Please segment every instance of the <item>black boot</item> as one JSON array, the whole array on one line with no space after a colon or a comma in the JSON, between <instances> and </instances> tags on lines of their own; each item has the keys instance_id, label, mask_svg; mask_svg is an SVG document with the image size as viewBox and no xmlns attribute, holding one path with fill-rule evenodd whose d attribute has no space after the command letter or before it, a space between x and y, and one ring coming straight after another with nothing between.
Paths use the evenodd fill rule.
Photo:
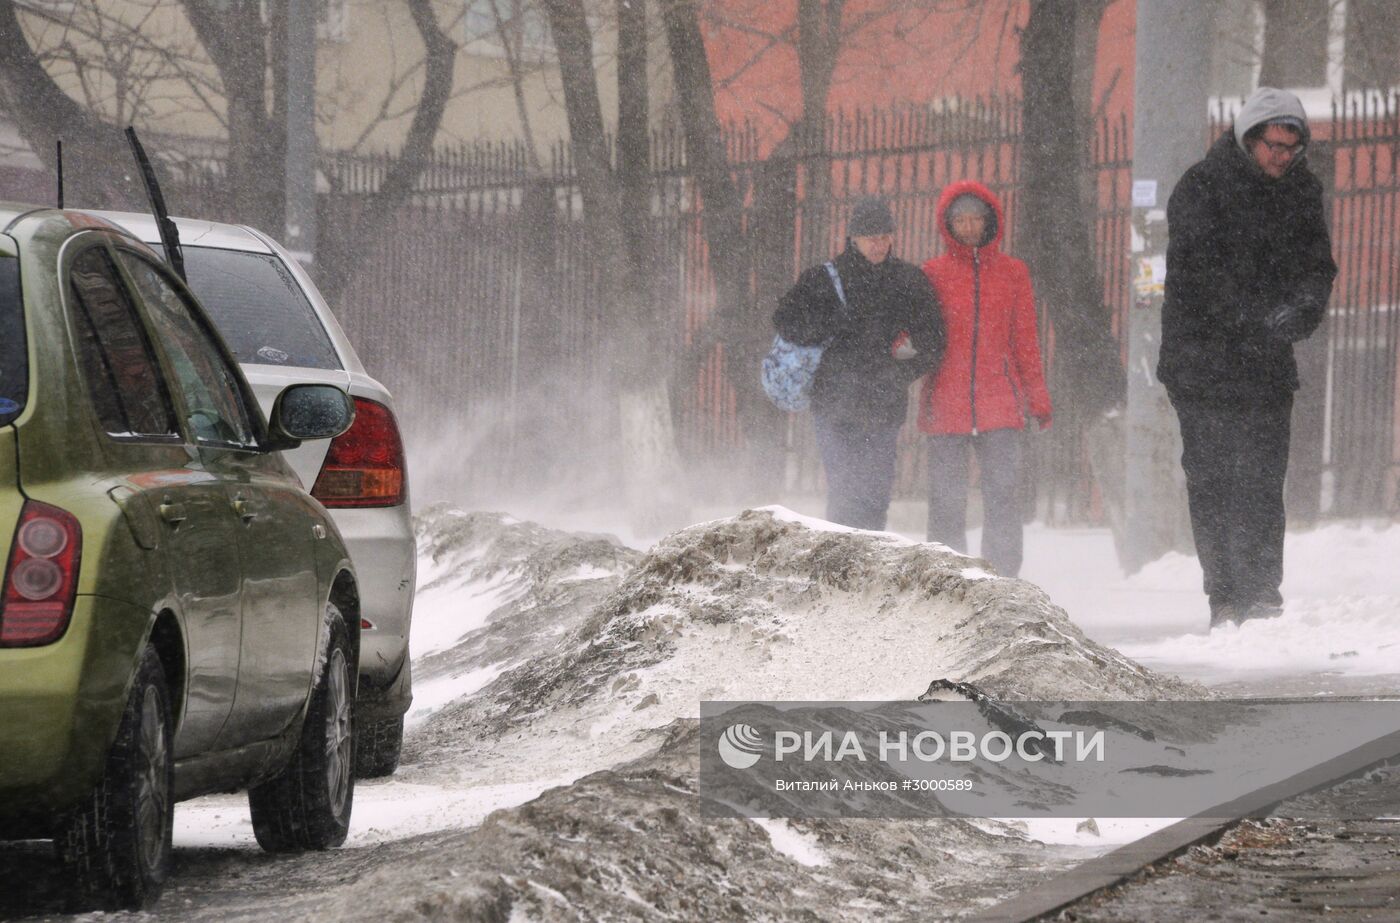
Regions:
<instances>
[{"instance_id":1,"label":"black boot","mask_svg":"<svg viewBox=\"0 0 1400 923\"><path fill-rule=\"evenodd\" d=\"M1267 619L1280 617L1283 612L1283 606L1266 603L1253 603L1246 608L1241 616L1240 621L1256 619Z\"/></svg>"},{"instance_id":2,"label":"black boot","mask_svg":"<svg viewBox=\"0 0 1400 923\"><path fill-rule=\"evenodd\" d=\"M1211 610L1210 628L1213 630L1218 627L1228 624L1238 624L1246 618L1245 609L1232 603L1222 603L1217 605L1212 605Z\"/></svg>"}]
</instances>

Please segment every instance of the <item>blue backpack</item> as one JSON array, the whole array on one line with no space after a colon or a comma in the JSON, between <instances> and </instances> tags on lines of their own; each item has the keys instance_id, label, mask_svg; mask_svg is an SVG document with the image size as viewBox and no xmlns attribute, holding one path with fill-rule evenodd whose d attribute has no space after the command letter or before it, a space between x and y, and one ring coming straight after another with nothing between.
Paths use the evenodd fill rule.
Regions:
<instances>
[{"instance_id":1,"label":"blue backpack","mask_svg":"<svg viewBox=\"0 0 1400 923\"><path fill-rule=\"evenodd\" d=\"M815 346L798 346L777 335L761 364L761 383L769 399L781 410L795 412L807 409L810 402L810 390L824 350L830 345L830 339ZM839 273L832 262L825 264L843 311L848 309Z\"/></svg>"}]
</instances>

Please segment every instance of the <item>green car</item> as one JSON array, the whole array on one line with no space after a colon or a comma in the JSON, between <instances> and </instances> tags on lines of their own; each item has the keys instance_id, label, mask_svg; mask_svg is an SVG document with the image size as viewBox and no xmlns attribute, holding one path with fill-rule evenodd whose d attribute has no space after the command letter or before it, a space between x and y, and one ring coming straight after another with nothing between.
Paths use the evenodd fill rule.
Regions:
<instances>
[{"instance_id":1,"label":"green car","mask_svg":"<svg viewBox=\"0 0 1400 923\"><path fill-rule=\"evenodd\" d=\"M0 563L0 839L53 838L80 906L147 907L157 898L170 866L173 803L208 793L247 787L257 842L271 851L327 848L345 841L353 798L352 707L356 685L360 622L355 574L343 541L325 510L305 492L279 451L346 431L354 406L343 389L323 384L295 384L280 392L266 421L236 362L193 297L158 254L125 232L89 213L0 204Z\"/></svg>"}]
</instances>

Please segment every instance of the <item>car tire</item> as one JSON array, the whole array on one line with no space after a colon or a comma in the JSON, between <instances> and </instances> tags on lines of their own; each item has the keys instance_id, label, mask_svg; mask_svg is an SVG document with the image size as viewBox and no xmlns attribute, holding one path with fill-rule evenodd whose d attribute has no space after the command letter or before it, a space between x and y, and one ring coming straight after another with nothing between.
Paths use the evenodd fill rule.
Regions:
<instances>
[{"instance_id":1,"label":"car tire","mask_svg":"<svg viewBox=\"0 0 1400 923\"><path fill-rule=\"evenodd\" d=\"M328 849L340 845L346 840L354 795L354 738L352 725L354 660L345 623L336 605L328 603L329 638L323 668L315 686L296 750L279 773L248 791L252 823L258 844L268 852Z\"/></svg>"},{"instance_id":2,"label":"car tire","mask_svg":"<svg viewBox=\"0 0 1400 923\"><path fill-rule=\"evenodd\" d=\"M174 803L171 701L164 671L155 649L148 645L143 651L114 742L106 760L102 777L91 793L63 819L55 839L56 851L73 886L70 892L71 909L140 910L152 906L159 898L170 869Z\"/></svg>"},{"instance_id":3,"label":"car tire","mask_svg":"<svg viewBox=\"0 0 1400 923\"><path fill-rule=\"evenodd\" d=\"M392 718L360 722L356 728L355 770L357 778L378 778L393 774L399 765L404 729L404 717L402 715Z\"/></svg>"}]
</instances>

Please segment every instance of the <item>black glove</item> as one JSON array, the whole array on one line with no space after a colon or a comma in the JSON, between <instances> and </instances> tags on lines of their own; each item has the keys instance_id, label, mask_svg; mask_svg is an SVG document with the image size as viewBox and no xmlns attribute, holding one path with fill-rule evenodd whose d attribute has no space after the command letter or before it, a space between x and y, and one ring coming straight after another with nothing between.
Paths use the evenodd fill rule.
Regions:
<instances>
[{"instance_id":1,"label":"black glove","mask_svg":"<svg viewBox=\"0 0 1400 923\"><path fill-rule=\"evenodd\" d=\"M1283 303L1265 318L1264 325L1272 337L1287 343L1294 343L1305 338L1310 333L1305 324L1304 305L1299 301L1291 300Z\"/></svg>"}]
</instances>

